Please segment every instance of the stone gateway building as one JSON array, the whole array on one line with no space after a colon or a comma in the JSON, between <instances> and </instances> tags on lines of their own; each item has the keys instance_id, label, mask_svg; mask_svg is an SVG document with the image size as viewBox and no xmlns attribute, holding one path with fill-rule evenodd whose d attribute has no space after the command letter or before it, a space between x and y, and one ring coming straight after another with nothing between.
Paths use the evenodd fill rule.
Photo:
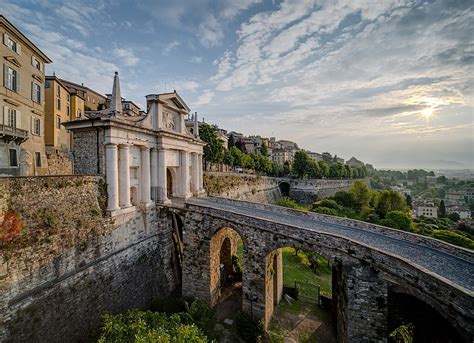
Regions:
<instances>
[{"instance_id":1,"label":"stone gateway building","mask_svg":"<svg viewBox=\"0 0 474 343\"><path fill-rule=\"evenodd\" d=\"M148 113L131 116L122 115L122 108L118 73L115 74L114 83L110 109L87 112L85 119L64 123L65 127L74 133L75 146L74 153L74 174L104 174L106 179L108 198L108 209L113 215L136 206L149 206L153 201L162 204L168 204L175 199L184 199L204 193L202 182L202 160L204 143L199 139L198 128L192 134L187 131L184 121L190 110L177 93L151 94L146 96Z\"/></svg>"}]
</instances>

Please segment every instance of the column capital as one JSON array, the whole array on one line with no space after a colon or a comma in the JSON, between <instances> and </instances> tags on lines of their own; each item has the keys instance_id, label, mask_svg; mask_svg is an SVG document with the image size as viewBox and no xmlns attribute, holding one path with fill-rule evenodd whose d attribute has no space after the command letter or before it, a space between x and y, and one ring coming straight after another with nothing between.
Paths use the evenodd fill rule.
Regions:
<instances>
[{"instance_id":1,"label":"column capital","mask_svg":"<svg viewBox=\"0 0 474 343\"><path fill-rule=\"evenodd\" d=\"M128 148L132 145L129 143L120 143L119 146L121 148Z\"/></svg>"},{"instance_id":2,"label":"column capital","mask_svg":"<svg viewBox=\"0 0 474 343\"><path fill-rule=\"evenodd\" d=\"M151 149L149 146L141 145L140 148L142 151L146 151Z\"/></svg>"}]
</instances>

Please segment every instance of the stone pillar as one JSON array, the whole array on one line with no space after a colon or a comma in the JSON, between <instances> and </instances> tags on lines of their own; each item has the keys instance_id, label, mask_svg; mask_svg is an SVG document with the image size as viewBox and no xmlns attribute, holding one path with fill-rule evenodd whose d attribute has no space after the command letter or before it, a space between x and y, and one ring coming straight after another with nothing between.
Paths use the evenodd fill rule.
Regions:
<instances>
[{"instance_id":1,"label":"stone pillar","mask_svg":"<svg viewBox=\"0 0 474 343\"><path fill-rule=\"evenodd\" d=\"M199 183L199 192L203 192L204 191L203 184L203 156L202 154L198 154L198 169L199 175L198 179Z\"/></svg>"},{"instance_id":2,"label":"stone pillar","mask_svg":"<svg viewBox=\"0 0 474 343\"><path fill-rule=\"evenodd\" d=\"M141 150L141 199L142 203L151 203L150 194L151 187L150 182L150 176L151 172L150 167L150 148L142 145Z\"/></svg>"},{"instance_id":3,"label":"stone pillar","mask_svg":"<svg viewBox=\"0 0 474 343\"><path fill-rule=\"evenodd\" d=\"M108 199L107 210L112 211L119 209L118 169L117 145L113 143L107 143L105 147L106 163L106 173L107 191Z\"/></svg>"},{"instance_id":4,"label":"stone pillar","mask_svg":"<svg viewBox=\"0 0 474 343\"><path fill-rule=\"evenodd\" d=\"M193 153L191 154L192 162L191 185L191 192L196 196L198 195L200 188L200 183L199 179L200 175L199 166L199 157L197 153Z\"/></svg>"},{"instance_id":5,"label":"stone pillar","mask_svg":"<svg viewBox=\"0 0 474 343\"><path fill-rule=\"evenodd\" d=\"M130 181L129 150L129 144L121 144L119 147L120 160L119 169L119 179L120 201L120 208L127 208L131 206L130 199Z\"/></svg>"},{"instance_id":6,"label":"stone pillar","mask_svg":"<svg viewBox=\"0 0 474 343\"><path fill-rule=\"evenodd\" d=\"M337 340L343 342L386 342L387 336L387 282L378 274L380 273L369 265L359 264L345 265L335 273L338 279L336 290L339 294L336 295L337 303Z\"/></svg>"},{"instance_id":7,"label":"stone pillar","mask_svg":"<svg viewBox=\"0 0 474 343\"><path fill-rule=\"evenodd\" d=\"M158 177L157 190L158 202L163 203L168 203L170 202L167 195L167 176L166 153L166 149L158 149L158 160L157 171Z\"/></svg>"},{"instance_id":8,"label":"stone pillar","mask_svg":"<svg viewBox=\"0 0 474 343\"><path fill-rule=\"evenodd\" d=\"M180 189L181 197L186 198L188 198L192 196L190 192L190 178L189 157L189 153L186 151L180 151L180 182L181 180Z\"/></svg>"},{"instance_id":9,"label":"stone pillar","mask_svg":"<svg viewBox=\"0 0 474 343\"><path fill-rule=\"evenodd\" d=\"M151 151L151 198L156 202L158 199L157 186L158 188L158 151L156 148L152 148Z\"/></svg>"}]
</instances>

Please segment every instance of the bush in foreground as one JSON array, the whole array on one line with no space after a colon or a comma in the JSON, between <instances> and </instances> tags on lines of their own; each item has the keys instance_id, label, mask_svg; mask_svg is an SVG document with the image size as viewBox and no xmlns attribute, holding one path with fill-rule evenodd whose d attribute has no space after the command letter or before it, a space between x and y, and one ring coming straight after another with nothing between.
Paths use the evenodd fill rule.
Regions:
<instances>
[{"instance_id":1,"label":"bush in foreground","mask_svg":"<svg viewBox=\"0 0 474 343\"><path fill-rule=\"evenodd\" d=\"M236 333L243 341L249 343L260 342L265 334L263 322L262 320L255 320L248 314L244 312L239 312L235 317L234 321Z\"/></svg>"},{"instance_id":2,"label":"bush in foreground","mask_svg":"<svg viewBox=\"0 0 474 343\"><path fill-rule=\"evenodd\" d=\"M124 314L112 315L103 315L103 321L102 334L98 341L99 343L144 342L171 343L182 343L187 342L204 343L208 342L206 337L196 325L192 324L183 324L180 314L174 314L169 316L164 313L160 313L148 311L130 310Z\"/></svg>"},{"instance_id":3,"label":"bush in foreground","mask_svg":"<svg viewBox=\"0 0 474 343\"><path fill-rule=\"evenodd\" d=\"M432 235L432 237L445 241L449 243L470 249L474 249L474 240L471 239L459 233L448 230L433 230Z\"/></svg>"}]
</instances>

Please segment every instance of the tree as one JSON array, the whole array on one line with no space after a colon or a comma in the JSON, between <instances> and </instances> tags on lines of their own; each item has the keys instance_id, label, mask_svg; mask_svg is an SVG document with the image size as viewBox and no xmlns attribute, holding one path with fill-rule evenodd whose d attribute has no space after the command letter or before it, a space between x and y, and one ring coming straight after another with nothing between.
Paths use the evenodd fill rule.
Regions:
<instances>
[{"instance_id":1,"label":"tree","mask_svg":"<svg viewBox=\"0 0 474 343\"><path fill-rule=\"evenodd\" d=\"M232 156L233 166L236 167L243 167L242 162L242 157L243 153L235 146L234 146L229 149L229 151Z\"/></svg>"},{"instance_id":2,"label":"tree","mask_svg":"<svg viewBox=\"0 0 474 343\"><path fill-rule=\"evenodd\" d=\"M330 168L328 164L324 161L318 161L318 165L321 172L321 176L323 177L327 177L329 176L329 172Z\"/></svg>"},{"instance_id":3,"label":"tree","mask_svg":"<svg viewBox=\"0 0 474 343\"><path fill-rule=\"evenodd\" d=\"M412 198L410 194L405 194L405 200L407 204L407 205L411 210L412 206Z\"/></svg>"},{"instance_id":4,"label":"tree","mask_svg":"<svg viewBox=\"0 0 474 343\"><path fill-rule=\"evenodd\" d=\"M345 173L345 169L343 164L339 163L334 163L330 165L329 170L329 176L332 178L339 178L344 177Z\"/></svg>"},{"instance_id":5,"label":"tree","mask_svg":"<svg viewBox=\"0 0 474 343\"><path fill-rule=\"evenodd\" d=\"M310 159L306 152L301 150L300 150L295 153L293 160L293 167L292 165L293 172L297 177L302 178L307 174L308 164L309 166Z\"/></svg>"},{"instance_id":6,"label":"tree","mask_svg":"<svg viewBox=\"0 0 474 343\"><path fill-rule=\"evenodd\" d=\"M344 176L349 179L353 177L352 168L348 165L344 165L345 170L344 172Z\"/></svg>"},{"instance_id":7,"label":"tree","mask_svg":"<svg viewBox=\"0 0 474 343\"><path fill-rule=\"evenodd\" d=\"M446 216L446 209L444 200L441 200L439 205L438 212L438 218L445 218Z\"/></svg>"},{"instance_id":8,"label":"tree","mask_svg":"<svg viewBox=\"0 0 474 343\"><path fill-rule=\"evenodd\" d=\"M263 143L260 149L260 152L262 156L268 157L268 149L266 145L264 144Z\"/></svg>"},{"instance_id":9,"label":"tree","mask_svg":"<svg viewBox=\"0 0 474 343\"><path fill-rule=\"evenodd\" d=\"M457 212L453 212L448 215L448 218L455 222L458 222L460 220L460 216Z\"/></svg>"},{"instance_id":10,"label":"tree","mask_svg":"<svg viewBox=\"0 0 474 343\"><path fill-rule=\"evenodd\" d=\"M235 166L234 165L234 157L231 151L229 150L225 150L224 153L223 159L223 163L231 167Z\"/></svg>"},{"instance_id":11,"label":"tree","mask_svg":"<svg viewBox=\"0 0 474 343\"><path fill-rule=\"evenodd\" d=\"M439 176L436 180L437 184L446 184L447 182L447 178L443 175Z\"/></svg>"},{"instance_id":12,"label":"tree","mask_svg":"<svg viewBox=\"0 0 474 343\"><path fill-rule=\"evenodd\" d=\"M223 158L224 152L224 147L222 143L218 138L216 128L206 123L201 123L200 125L199 134L200 138L205 142L206 142L206 146L204 146L204 158L206 162L211 163L221 163Z\"/></svg>"},{"instance_id":13,"label":"tree","mask_svg":"<svg viewBox=\"0 0 474 343\"><path fill-rule=\"evenodd\" d=\"M333 197L334 200L340 205L344 207L355 209L358 206L356 198L353 192L342 190L341 191L337 191Z\"/></svg>"},{"instance_id":14,"label":"tree","mask_svg":"<svg viewBox=\"0 0 474 343\"><path fill-rule=\"evenodd\" d=\"M399 193L393 190L384 190L379 192L376 206L375 211L381 218L385 218L387 213L393 211L398 211L407 212L408 210L404 197Z\"/></svg>"},{"instance_id":15,"label":"tree","mask_svg":"<svg viewBox=\"0 0 474 343\"><path fill-rule=\"evenodd\" d=\"M235 139L233 134L231 134L228 139L228 148L231 149L233 147L235 147Z\"/></svg>"},{"instance_id":16,"label":"tree","mask_svg":"<svg viewBox=\"0 0 474 343\"><path fill-rule=\"evenodd\" d=\"M291 175L292 171L292 166L290 162L291 161L285 161L283 165L283 176L287 176Z\"/></svg>"},{"instance_id":17,"label":"tree","mask_svg":"<svg viewBox=\"0 0 474 343\"><path fill-rule=\"evenodd\" d=\"M370 191L366 183L362 181L358 180L356 181L355 181L351 188L350 192L354 195L355 202L357 207L356 209L360 211L364 210L369 206L369 202L371 197Z\"/></svg>"},{"instance_id":18,"label":"tree","mask_svg":"<svg viewBox=\"0 0 474 343\"><path fill-rule=\"evenodd\" d=\"M321 176L321 171L317 162L311 159L308 162L307 173L310 178L320 178Z\"/></svg>"},{"instance_id":19,"label":"tree","mask_svg":"<svg viewBox=\"0 0 474 343\"><path fill-rule=\"evenodd\" d=\"M400 230L407 231L412 231L412 229L413 223L411 218L406 212L398 211L391 211L386 214L386 218L381 221L382 225L383 225Z\"/></svg>"}]
</instances>

